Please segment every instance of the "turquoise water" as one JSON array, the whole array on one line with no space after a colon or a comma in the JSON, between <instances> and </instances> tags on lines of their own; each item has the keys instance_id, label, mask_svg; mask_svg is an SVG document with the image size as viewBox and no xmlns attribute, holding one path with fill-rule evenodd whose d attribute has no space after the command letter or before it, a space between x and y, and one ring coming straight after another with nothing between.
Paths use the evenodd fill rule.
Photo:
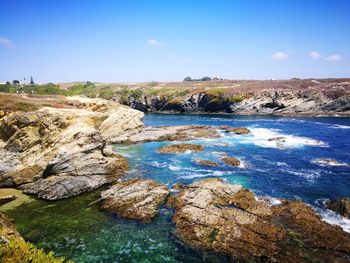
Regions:
<instances>
[{"instance_id":1,"label":"turquoise water","mask_svg":"<svg viewBox=\"0 0 350 263\"><path fill-rule=\"evenodd\" d=\"M301 199L310 204L330 222L342 224L343 228L350 231L350 222L324 209L324 200L344 196L350 196L350 118L302 118L243 116L237 117L225 115L166 115L150 114L145 117L144 124L155 126L193 124L243 126L252 129L252 134L238 136L222 132L222 139L197 140L193 142L205 145L205 151L201 153L189 153L181 155L162 154L156 153L159 147L174 142L155 142L132 145L114 145L116 151L128 157L131 167L126 177L136 177L151 178L170 186L176 182L187 184L202 178L215 177L223 178L231 182L241 184L260 195L278 198ZM19 230L25 238L46 250L52 250L59 256L64 256L79 262L204 262L225 262L221 255L205 254L187 248L172 235L173 226L171 222L172 210L161 208L161 214L152 224L144 224L130 220L125 220L99 210L97 205L89 208L88 203L97 199L101 190L72 199L54 202L38 200L8 212L14 219ZM220 159L224 155L229 155L240 159L243 165L239 167L230 167L223 164ZM314 161L318 158L331 158L341 162L342 166L324 166ZM206 159L218 162L221 167L208 167L195 164L197 158ZM285 145L277 145L268 138L283 136L287 139Z\"/></svg>"}]
</instances>

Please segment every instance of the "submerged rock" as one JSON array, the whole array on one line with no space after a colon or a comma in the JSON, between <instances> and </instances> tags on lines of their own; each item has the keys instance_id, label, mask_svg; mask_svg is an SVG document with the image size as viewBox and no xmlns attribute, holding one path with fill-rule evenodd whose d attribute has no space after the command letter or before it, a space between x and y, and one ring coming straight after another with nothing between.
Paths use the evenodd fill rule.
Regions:
<instances>
[{"instance_id":1,"label":"submerged rock","mask_svg":"<svg viewBox=\"0 0 350 263\"><path fill-rule=\"evenodd\" d=\"M273 137L268 139L268 141L275 141L277 143L282 143L286 142L286 137L280 136L276 137Z\"/></svg>"},{"instance_id":2,"label":"submerged rock","mask_svg":"<svg viewBox=\"0 0 350 263\"><path fill-rule=\"evenodd\" d=\"M101 204L102 209L126 218L139 220L149 222L158 214L158 206L163 203L170 192L165 185L156 182L152 180L144 179L136 179L128 181L117 183L108 190L102 192L101 197L103 200Z\"/></svg>"},{"instance_id":3,"label":"submerged rock","mask_svg":"<svg viewBox=\"0 0 350 263\"><path fill-rule=\"evenodd\" d=\"M184 153L187 151L196 152L200 152L204 150L204 148L202 145L194 144L187 144L183 143L185 144L175 144L164 146L158 149L159 152L162 153Z\"/></svg>"},{"instance_id":4,"label":"submerged rock","mask_svg":"<svg viewBox=\"0 0 350 263\"><path fill-rule=\"evenodd\" d=\"M344 198L339 198L334 200L328 201L326 205L328 209L332 210L341 215L350 219L350 199L346 197L342 197Z\"/></svg>"},{"instance_id":5,"label":"submerged rock","mask_svg":"<svg viewBox=\"0 0 350 263\"><path fill-rule=\"evenodd\" d=\"M235 166L239 166L241 164L240 160L237 160L239 159L232 157L226 156L222 158L222 161L228 165Z\"/></svg>"},{"instance_id":6,"label":"submerged rock","mask_svg":"<svg viewBox=\"0 0 350 263\"><path fill-rule=\"evenodd\" d=\"M220 165L218 163L208 160L198 159L196 162L197 164L205 166L219 167Z\"/></svg>"},{"instance_id":7,"label":"submerged rock","mask_svg":"<svg viewBox=\"0 0 350 263\"><path fill-rule=\"evenodd\" d=\"M246 262L310 262L310 258L315 262L347 262L350 251L350 235L339 228L326 223L307 205L299 201L285 201L275 207L263 200L257 200L254 194L238 185L229 184L220 179L211 178L196 182L184 188L174 199L172 204L175 209L173 220L176 225L175 235L191 246L223 253L228 255L234 260Z\"/></svg>"}]
</instances>

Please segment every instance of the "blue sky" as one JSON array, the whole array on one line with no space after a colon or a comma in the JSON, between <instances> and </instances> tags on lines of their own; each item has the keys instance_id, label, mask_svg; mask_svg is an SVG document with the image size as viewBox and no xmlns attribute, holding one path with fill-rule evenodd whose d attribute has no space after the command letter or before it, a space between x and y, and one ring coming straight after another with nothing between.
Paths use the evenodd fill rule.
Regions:
<instances>
[{"instance_id":1,"label":"blue sky","mask_svg":"<svg viewBox=\"0 0 350 263\"><path fill-rule=\"evenodd\" d=\"M207 75L231 79L283 79L295 77L305 78L350 77L350 0L309 1L287 0L218 0L214 1L198 0L177 1L133 0L96 1L82 0L0 0L0 81L33 77L35 81L46 82L94 81L109 82L162 81L182 80L187 75L197 78Z\"/></svg>"}]
</instances>

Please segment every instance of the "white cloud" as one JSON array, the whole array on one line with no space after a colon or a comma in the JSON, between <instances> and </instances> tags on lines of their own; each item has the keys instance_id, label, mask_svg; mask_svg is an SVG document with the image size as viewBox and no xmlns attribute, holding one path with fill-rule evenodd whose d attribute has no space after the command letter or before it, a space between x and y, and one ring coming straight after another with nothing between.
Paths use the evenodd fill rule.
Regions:
<instances>
[{"instance_id":1,"label":"white cloud","mask_svg":"<svg viewBox=\"0 0 350 263\"><path fill-rule=\"evenodd\" d=\"M1 45L7 48L12 49L14 48L14 46L11 40L1 37L0 38L0 45Z\"/></svg>"},{"instance_id":2,"label":"white cloud","mask_svg":"<svg viewBox=\"0 0 350 263\"><path fill-rule=\"evenodd\" d=\"M276 53L274 53L271 57L272 59L277 60L284 60L288 59L289 55L284 52L280 51Z\"/></svg>"},{"instance_id":3,"label":"white cloud","mask_svg":"<svg viewBox=\"0 0 350 263\"><path fill-rule=\"evenodd\" d=\"M342 58L342 56L338 54L333 54L335 55L331 55L325 58L325 60L330 61L340 61Z\"/></svg>"},{"instance_id":4,"label":"white cloud","mask_svg":"<svg viewBox=\"0 0 350 263\"><path fill-rule=\"evenodd\" d=\"M316 51L310 51L309 53L310 57L314 59L318 59L322 57L321 54Z\"/></svg>"},{"instance_id":5,"label":"white cloud","mask_svg":"<svg viewBox=\"0 0 350 263\"><path fill-rule=\"evenodd\" d=\"M150 38L149 40L148 38L147 45L152 46L159 46L163 45L163 43L158 41L159 40L153 39L155 38Z\"/></svg>"}]
</instances>

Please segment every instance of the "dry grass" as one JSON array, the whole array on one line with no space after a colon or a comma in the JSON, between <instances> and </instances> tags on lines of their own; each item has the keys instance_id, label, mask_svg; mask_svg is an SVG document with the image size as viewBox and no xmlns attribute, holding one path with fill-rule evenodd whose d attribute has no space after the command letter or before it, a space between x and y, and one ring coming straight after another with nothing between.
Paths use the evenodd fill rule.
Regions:
<instances>
[{"instance_id":1,"label":"dry grass","mask_svg":"<svg viewBox=\"0 0 350 263\"><path fill-rule=\"evenodd\" d=\"M12 94L4 93L0 93L0 110L4 112L8 112L21 111L28 112L37 110L42 107L49 106L47 107L62 108L73 108L75 105L69 105L66 100L64 96L32 95Z\"/></svg>"}]
</instances>

